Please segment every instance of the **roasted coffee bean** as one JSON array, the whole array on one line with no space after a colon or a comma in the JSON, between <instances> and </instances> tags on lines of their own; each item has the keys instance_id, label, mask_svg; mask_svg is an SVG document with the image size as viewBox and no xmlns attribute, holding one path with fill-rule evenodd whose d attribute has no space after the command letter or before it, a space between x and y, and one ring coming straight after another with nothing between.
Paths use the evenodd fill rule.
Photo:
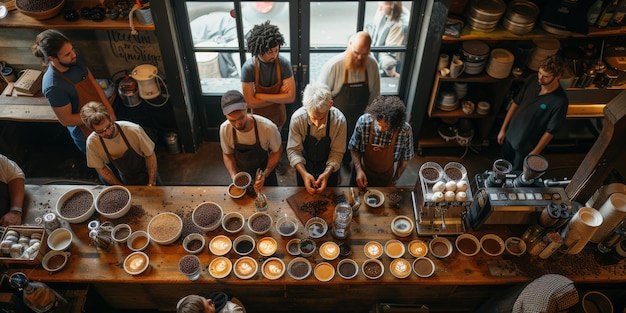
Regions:
<instances>
[{"instance_id":1,"label":"roasted coffee bean","mask_svg":"<svg viewBox=\"0 0 626 313\"><path fill-rule=\"evenodd\" d=\"M191 255L190 255L183 257L180 261L179 265L180 271L184 273L185 274L192 274L197 270L200 265L197 258Z\"/></svg>"},{"instance_id":2,"label":"roasted coffee bean","mask_svg":"<svg viewBox=\"0 0 626 313\"><path fill-rule=\"evenodd\" d=\"M195 251L201 247L202 245L202 241L198 239L194 239L187 243L187 249L191 251Z\"/></svg>"},{"instance_id":3,"label":"roasted coffee bean","mask_svg":"<svg viewBox=\"0 0 626 313\"><path fill-rule=\"evenodd\" d=\"M120 211L129 202L130 198L129 193L124 190L120 189L113 189L101 195L98 203L98 207L101 212L109 214L115 213Z\"/></svg>"},{"instance_id":4,"label":"roasted coffee bean","mask_svg":"<svg viewBox=\"0 0 626 313\"><path fill-rule=\"evenodd\" d=\"M50 10L56 7L61 4L62 0L39 0L35 1L29 0L16 0L16 6L22 10L32 12L41 12Z\"/></svg>"},{"instance_id":5,"label":"roasted coffee bean","mask_svg":"<svg viewBox=\"0 0 626 313\"><path fill-rule=\"evenodd\" d=\"M61 216L65 218L75 218L80 216L86 213L90 209L93 204L93 197L91 193L87 191L78 191L65 201L60 210Z\"/></svg>"},{"instance_id":6,"label":"roasted coffee bean","mask_svg":"<svg viewBox=\"0 0 626 313\"><path fill-rule=\"evenodd\" d=\"M319 215L327 210L328 201L322 200L315 200L317 201L304 202L299 205L299 209L302 211L307 212L314 216L319 216Z\"/></svg>"},{"instance_id":7,"label":"roasted coffee bean","mask_svg":"<svg viewBox=\"0 0 626 313\"><path fill-rule=\"evenodd\" d=\"M204 227L209 227L220 221L221 217L221 213L219 207L212 203L205 203L196 209L194 216L195 221L199 226Z\"/></svg>"},{"instance_id":8,"label":"roasted coffee bean","mask_svg":"<svg viewBox=\"0 0 626 313\"><path fill-rule=\"evenodd\" d=\"M251 222L251 227L253 231L261 232L266 231L271 225L271 220L269 216L263 215L261 215L257 217Z\"/></svg>"}]
</instances>

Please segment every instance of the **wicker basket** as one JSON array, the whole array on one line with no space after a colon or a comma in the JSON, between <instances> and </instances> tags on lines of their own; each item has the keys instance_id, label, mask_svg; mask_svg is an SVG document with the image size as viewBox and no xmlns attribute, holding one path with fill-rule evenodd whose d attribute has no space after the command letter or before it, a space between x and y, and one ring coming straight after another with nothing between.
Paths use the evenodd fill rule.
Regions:
<instances>
[{"instance_id":1,"label":"wicker basket","mask_svg":"<svg viewBox=\"0 0 626 313\"><path fill-rule=\"evenodd\" d=\"M15 5L18 11L37 20L46 20L54 17L60 13L63 8L65 4L66 0L61 0L59 4L53 8L45 11L28 11L24 9L19 7L19 1L15 1Z\"/></svg>"}]
</instances>

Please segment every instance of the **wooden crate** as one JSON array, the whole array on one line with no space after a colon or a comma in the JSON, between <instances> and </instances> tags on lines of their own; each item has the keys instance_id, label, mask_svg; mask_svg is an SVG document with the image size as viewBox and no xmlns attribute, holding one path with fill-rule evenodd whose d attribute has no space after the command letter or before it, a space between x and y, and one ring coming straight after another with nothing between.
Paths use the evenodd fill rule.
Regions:
<instances>
[{"instance_id":1,"label":"wooden crate","mask_svg":"<svg viewBox=\"0 0 626 313\"><path fill-rule=\"evenodd\" d=\"M26 235L29 237L36 233L40 233L41 237L40 246L38 252L33 259L25 259L13 258L9 256L0 255L0 263L4 263L11 264L15 263L22 264L39 264L43 258L45 254L47 249L46 234L45 228L40 226L8 226L5 230L1 241L4 241L8 231L13 230L17 232L21 235Z\"/></svg>"}]
</instances>

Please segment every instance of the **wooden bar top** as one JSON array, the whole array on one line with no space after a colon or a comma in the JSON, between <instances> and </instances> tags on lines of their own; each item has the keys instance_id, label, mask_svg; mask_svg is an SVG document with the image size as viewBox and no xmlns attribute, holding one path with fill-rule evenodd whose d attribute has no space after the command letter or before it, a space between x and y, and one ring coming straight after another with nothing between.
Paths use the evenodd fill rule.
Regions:
<instances>
[{"instance_id":1,"label":"wooden bar top","mask_svg":"<svg viewBox=\"0 0 626 313\"><path fill-rule=\"evenodd\" d=\"M505 255L490 257L480 251L475 257L465 257L456 250L446 259L437 259L429 253L436 266L435 274L428 278L419 278L414 272L406 279L395 278L389 271L390 258L384 255L380 259L385 267L383 276L376 280L367 279L360 270L355 279L345 280L337 275L329 282L320 282L312 275L303 280L295 280L286 273L282 278L275 280L264 279L260 271L249 280L239 279L232 273L223 279L214 279L206 268L216 256L212 255L206 246L198 255L204 268L200 278L192 283L242 285L288 285L359 284L486 285L508 284L527 281L547 273L563 274L576 282L598 283L626 282L626 270L622 261L616 265L602 266L594 261L595 251L584 251L577 255L568 255L557 261L532 258L526 254L520 257ZM183 226L183 236L170 245L164 246L152 242L145 252L150 256L150 266L145 273L135 276L128 275L122 268L123 259L132 251L125 245L115 244L107 251L95 249L88 237L88 222L97 218L102 222L108 219L98 216L97 211L91 218L81 224L70 224L61 220L61 226L72 230L74 238L69 250L71 256L67 266L61 271L51 274L38 265L11 264L11 271L25 271L32 279L51 282L133 283L146 284L186 284L192 282L178 271L178 262L186 253L181 245L187 226ZM219 204L225 213L235 211L242 213L247 220L255 211L254 199L246 195L240 199L229 198L226 186L164 186L158 187L128 186L132 196L132 207L128 214L119 219L111 220L113 224L128 223L134 230L146 230L149 220L160 212L174 212L182 218L185 224L190 222L190 212L202 202L209 201ZM390 207L387 200L381 208L373 209L363 204L350 226L351 234L347 240L335 240L329 232L323 237L315 240L318 247L325 241L345 242L350 244L353 253L349 257L355 260L360 266L366 258L363 251L364 243L373 240L384 244L391 239L400 239L405 245L416 238L428 243L433 237L414 234L404 238L397 237L391 231L390 223L395 216L404 215L415 218L411 199L412 189L378 188L386 195L393 192L403 195L399 207ZM281 258L286 264L295 257L287 253L286 244L289 239L308 237L301 222L295 236L284 238L274 228L277 218L286 215L296 216L286 199L290 196L303 193L303 187L265 187L263 191L268 199L268 212L274 220L271 230L264 236L255 236L246 226L239 234L229 234L220 227L207 233L207 246L210 239L219 234L227 235L232 239L241 234L249 234L258 241L261 237L272 236L278 243L278 249L274 256ZM35 225L37 218L48 212L54 212L57 200L66 192L78 187L88 188L96 197L106 186L46 185L27 185L25 224ZM511 230L507 228L487 229L475 234L478 238L488 232L495 232L503 238L510 236L520 236L524 229ZM324 261L316 251L309 259L313 266ZM348 193L349 187L329 189L330 194ZM249 255L259 262L259 269L264 258L255 250ZM225 256L234 262L239 256L232 251ZM407 252L404 256L410 263L415 259ZM336 267L340 258L328 262ZM450 241L454 242L455 236L449 236Z\"/></svg>"}]
</instances>

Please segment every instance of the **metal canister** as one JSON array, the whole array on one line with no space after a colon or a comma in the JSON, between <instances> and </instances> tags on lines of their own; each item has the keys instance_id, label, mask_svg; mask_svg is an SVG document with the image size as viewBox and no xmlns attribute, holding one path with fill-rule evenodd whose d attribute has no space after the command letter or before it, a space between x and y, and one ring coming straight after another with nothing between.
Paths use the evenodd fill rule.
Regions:
<instances>
[{"instance_id":1,"label":"metal canister","mask_svg":"<svg viewBox=\"0 0 626 313\"><path fill-rule=\"evenodd\" d=\"M48 232L52 232L53 231L61 226L59 220L56 215L55 213L47 213L43 215L43 219L44 227Z\"/></svg>"},{"instance_id":2,"label":"metal canister","mask_svg":"<svg viewBox=\"0 0 626 313\"><path fill-rule=\"evenodd\" d=\"M596 76L596 72L594 69L590 68L583 73L578 81L578 83L577 87L580 88L585 88L589 87L594 80Z\"/></svg>"}]
</instances>

